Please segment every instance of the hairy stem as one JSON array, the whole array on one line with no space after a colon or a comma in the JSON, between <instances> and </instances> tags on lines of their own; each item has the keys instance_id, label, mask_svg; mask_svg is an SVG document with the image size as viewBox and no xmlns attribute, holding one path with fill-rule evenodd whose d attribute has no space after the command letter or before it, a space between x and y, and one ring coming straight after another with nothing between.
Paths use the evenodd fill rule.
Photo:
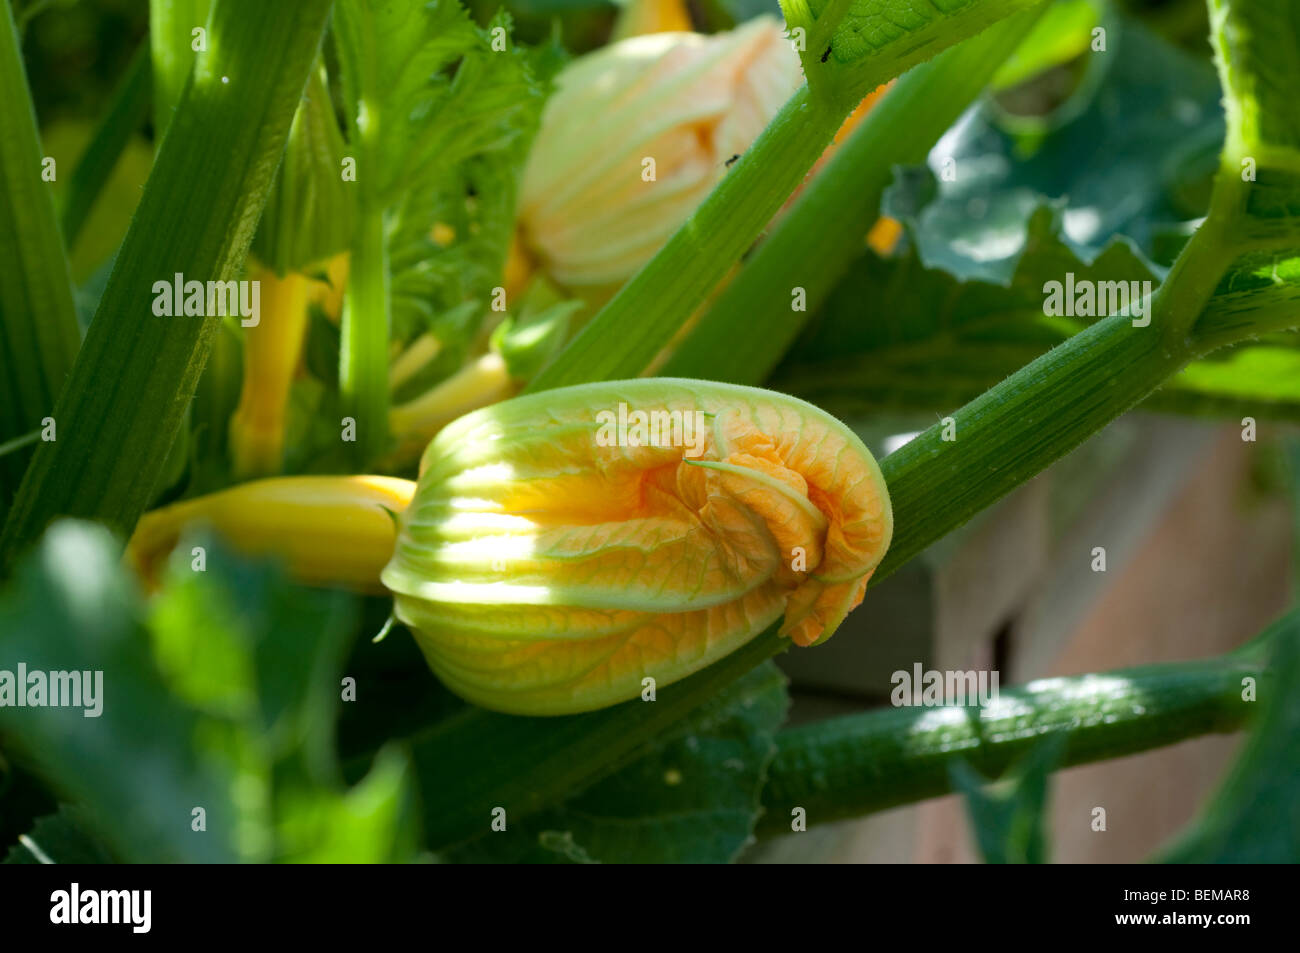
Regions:
<instances>
[{"instance_id":1,"label":"hairy stem","mask_svg":"<svg viewBox=\"0 0 1300 953\"><path fill-rule=\"evenodd\" d=\"M1082 676L1044 679L1003 691L983 706L892 707L836 718L781 731L763 795L765 813L760 822L760 834L789 833L793 809L804 808L808 823L816 824L861 815L951 792L950 767L963 760L987 777L997 777L1049 733L1065 732L1067 739L1060 767L1088 763L1152 749L1209 733L1242 729L1255 707L1243 698L1243 678L1260 679L1264 666L1257 657L1232 655L1202 661L1155 665Z\"/></svg>"}]
</instances>

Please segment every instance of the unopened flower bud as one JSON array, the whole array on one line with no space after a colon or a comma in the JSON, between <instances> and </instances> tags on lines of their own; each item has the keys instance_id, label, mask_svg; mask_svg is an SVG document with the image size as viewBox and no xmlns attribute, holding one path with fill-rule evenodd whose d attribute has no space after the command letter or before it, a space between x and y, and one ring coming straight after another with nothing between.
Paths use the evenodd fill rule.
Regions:
<instances>
[{"instance_id":1,"label":"unopened flower bud","mask_svg":"<svg viewBox=\"0 0 1300 953\"><path fill-rule=\"evenodd\" d=\"M581 57L561 72L529 157L521 189L519 218L525 250L555 281L594 302L633 275L683 223L728 170L730 160L744 152L802 82L798 58L777 19L763 15L730 32L712 35L680 32L635 36Z\"/></svg>"},{"instance_id":2,"label":"unopened flower bud","mask_svg":"<svg viewBox=\"0 0 1300 953\"><path fill-rule=\"evenodd\" d=\"M646 676L665 686L725 656L783 617L782 632L801 646L826 639L863 597L868 579L889 546L893 526L888 493L874 458L850 429L820 410L792 397L748 387L675 379L642 379L563 388L515 399L468 414L442 431L424 453L416 496L401 518L397 546L381 578L394 595L396 616L413 630L434 672L453 690L479 705L516 714L562 714L595 709L636 697Z\"/></svg>"}]
</instances>

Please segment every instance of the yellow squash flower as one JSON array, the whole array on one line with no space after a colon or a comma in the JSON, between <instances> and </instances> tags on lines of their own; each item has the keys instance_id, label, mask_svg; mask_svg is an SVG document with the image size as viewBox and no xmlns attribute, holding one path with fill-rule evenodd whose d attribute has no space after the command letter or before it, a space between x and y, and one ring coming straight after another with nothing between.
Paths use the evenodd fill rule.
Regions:
<instances>
[{"instance_id":1,"label":"yellow squash flower","mask_svg":"<svg viewBox=\"0 0 1300 953\"><path fill-rule=\"evenodd\" d=\"M463 417L441 432L424 454L416 497L401 518L397 548L381 579L395 595L395 615L413 630L434 672L454 691L479 705L511 713L552 715L595 709L638 696L647 677L665 686L732 652L783 615L782 632L801 646L827 638L859 601L892 536L892 519L887 490L872 455L848 428L808 403L759 389L687 380L643 379L563 388L507 401Z\"/></svg>"},{"instance_id":2,"label":"yellow squash flower","mask_svg":"<svg viewBox=\"0 0 1300 953\"><path fill-rule=\"evenodd\" d=\"M526 166L519 202L521 240L527 255L561 285L593 302L616 289L656 252L726 174L729 160L745 151L803 81L798 58L778 19L763 15L732 31L709 36L686 32L658 33L624 39L578 59L560 73Z\"/></svg>"}]
</instances>

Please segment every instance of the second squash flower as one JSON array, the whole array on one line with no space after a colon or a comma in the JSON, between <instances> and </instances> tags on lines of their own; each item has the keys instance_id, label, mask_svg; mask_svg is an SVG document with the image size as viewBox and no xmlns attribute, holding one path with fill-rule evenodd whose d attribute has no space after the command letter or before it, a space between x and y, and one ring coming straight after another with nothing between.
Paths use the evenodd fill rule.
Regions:
<instances>
[{"instance_id":1,"label":"second squash flower","mask_svg":"<svg viewBox=\"0 0 1300 953\"><path fill-rule=\"evenodd\" d=\"M525 171L519 205L519 223L523 249L561 286L595 299L616 289L659 249L726 173L730 159L744 152L802 82L798 57L778 20L763 15L730 32L707 36L683 31L632 37L578 59L559 75Z\"/></svg>"}]
</instances>

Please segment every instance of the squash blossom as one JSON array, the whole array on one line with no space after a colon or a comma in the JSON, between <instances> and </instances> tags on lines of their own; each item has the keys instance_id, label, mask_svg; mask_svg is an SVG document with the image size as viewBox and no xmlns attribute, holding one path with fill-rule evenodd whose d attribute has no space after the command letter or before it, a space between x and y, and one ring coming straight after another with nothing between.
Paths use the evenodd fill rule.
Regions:
<instances>
[{"instance_id":1,"label":"squash blossom","mask_svg":"<svg viewBox=\"0 0 1300 953\"><path fill-rule=\"evenodd\" d=\"M650 259L725 175L731 158L745 151L803 81L798 58L776 17L760 16L731 31L708 36L687 32L656 33L623 39L577 59L559 74L524 172L519 201L519 236L525 253L557 283L594 301L613 291Z\"/></svg>"},{"instance_id":2,"label":"squash blossom","mask_svg":"<svg viewBox=\"0 0 1300 953\"><path fill-rule=\"evenodd\" d=\"M400 523L395 553L381 575L399 619L412 629L432 669L453 691L484 707L519 714L554 715L596 709L639 696L647 676L662 686L697 671L734 650L782 617L781 632L803 647L828 638L857 604L891 540L892 518L887 489L872 455L846 426L804 401L759 389L689 380L642 379L563 388L510 400L462 417L441 432L423 455L418 488Z\"/></svg>"}]
</instances>

